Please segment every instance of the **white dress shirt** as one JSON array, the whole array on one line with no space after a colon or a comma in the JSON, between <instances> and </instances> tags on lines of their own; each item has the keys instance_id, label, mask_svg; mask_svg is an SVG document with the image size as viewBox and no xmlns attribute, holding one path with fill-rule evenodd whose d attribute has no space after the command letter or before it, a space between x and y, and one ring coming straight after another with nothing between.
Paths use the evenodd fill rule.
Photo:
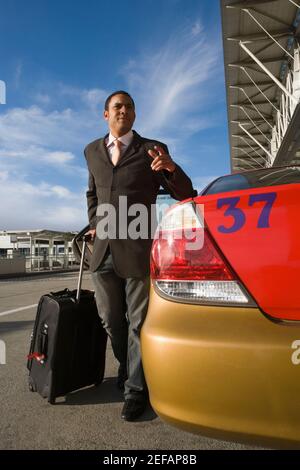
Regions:
<instances>
[{"instance_id":1,"label":"white dress shirt","mask_svg":"<svg viewBox=\"0 0 300 470\"><path fill-rule=\"evenodd\" d=\"M121 153L121 155L123 155L132 141L133 137L133 132L131 129L129 132L122 136L117 138L111 134L111 131L105 141L106 146L111 159L112 159L112 155L114 146L114 141L117 139L122 142Z\"/></svg>"}]
</instances>

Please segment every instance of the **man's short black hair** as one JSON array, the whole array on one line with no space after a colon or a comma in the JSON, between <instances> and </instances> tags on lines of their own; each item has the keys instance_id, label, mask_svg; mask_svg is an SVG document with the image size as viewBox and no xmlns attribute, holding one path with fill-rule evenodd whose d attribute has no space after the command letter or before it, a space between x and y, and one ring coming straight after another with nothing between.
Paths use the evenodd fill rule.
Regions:
<instances>
[{"instance_id":1,"label":"man's short black hair","mask_svg":"<svg viewBox=\"0 0 300 470\"><path fill-rule=\"evenodd\" d=\"M129 93L123 90L117 90L107 97L107 100L106 98L104 109L107 111L109 107L110 100L111 100L113 96L120 94L126 95L127 96L131 99L133 106L133 108L135 108L135 104L133 99Z\"/></svg>"}]
</instances>

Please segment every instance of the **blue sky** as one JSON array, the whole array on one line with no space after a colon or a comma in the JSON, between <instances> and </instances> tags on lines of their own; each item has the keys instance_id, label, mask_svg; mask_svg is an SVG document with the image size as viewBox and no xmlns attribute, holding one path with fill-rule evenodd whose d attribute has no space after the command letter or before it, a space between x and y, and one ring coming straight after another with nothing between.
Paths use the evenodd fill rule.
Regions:
<instances>
[{"instance_id":1,"label":"blue sky","mask_svg":"<svg viewBox=\"0 0 300 470\"><path fill-rule=\"evenodd\" d=\"M230 172L220 13L219 0L117 0L113 2L104 0L0 0L0 54L1 60L0 79L6 82L6 104L0 107L0 229L23 229L44 228L62 230L80 230L87 222L85 195L87 183L87 171L82 151L87 143L105 134L107 129L102 113L105 97L116 89L127 89L135 99L137 115L134 129L142 135L164 141L168 146L172 156L192 178L195 187L199 189L215 177Z\"/></svg>"}]
</instances>

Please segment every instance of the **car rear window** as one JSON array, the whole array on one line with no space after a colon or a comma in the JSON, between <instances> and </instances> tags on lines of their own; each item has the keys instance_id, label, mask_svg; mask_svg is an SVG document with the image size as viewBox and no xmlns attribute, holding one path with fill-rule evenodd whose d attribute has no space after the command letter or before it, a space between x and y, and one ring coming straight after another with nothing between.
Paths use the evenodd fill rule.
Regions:
<instances>
[{"instance_id":1,"label":"car rear window","mask_svg":"<svg viewBox=\"0 0 300 470\"><path fill-rule=\"evenodd\" d=\"M295 167L273 168L266 168L259 170L252 171L241 174L235 174L222 177L216 180L201 193L206 195L238 190L278 185L285 184L300 183L300 166Z\"/></svg>"}]
</instances>

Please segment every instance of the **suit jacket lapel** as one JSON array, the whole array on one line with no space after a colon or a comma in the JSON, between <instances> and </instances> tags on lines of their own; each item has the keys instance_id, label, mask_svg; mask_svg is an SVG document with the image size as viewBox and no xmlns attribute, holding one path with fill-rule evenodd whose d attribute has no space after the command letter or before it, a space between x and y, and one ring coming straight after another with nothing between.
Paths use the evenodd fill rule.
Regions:
<instances>
[{"instance_id":1,"label":"suit jacket lapel","mask_svg":"<svg viewBox=\"0 0 300 470\"><path fill-rule=\"evenodd\" d=\"M133 139L131 143L128 147L125 152L122 156L119 163L120 166L136 153L137 153L140 148L142 144L142 140L140 136L134 130L133 132L134 134Z\"/></svg>"},{"instance_id":2,"label":"suit jacket lapel","mask_svg":"<svg viewBox=\"0 0 300 470\"><path fill-rule=\"evenodd\" d=\"M105 144L105 140L107 136L107 135L100 139L99 140L97 147L97 158L101 158L101 160L110 165L113 166L107 148Z\"/></svg>"}]
</instances>

